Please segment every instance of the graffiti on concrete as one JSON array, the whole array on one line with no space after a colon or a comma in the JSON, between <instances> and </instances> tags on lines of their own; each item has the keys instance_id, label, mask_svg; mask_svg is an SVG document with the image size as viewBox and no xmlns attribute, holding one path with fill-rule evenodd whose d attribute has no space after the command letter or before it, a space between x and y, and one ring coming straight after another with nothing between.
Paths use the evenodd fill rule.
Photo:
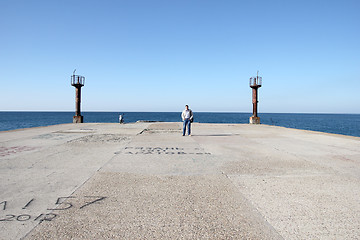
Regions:
<instances>
[{"instance_id":1,"label":"graffiti on concrete","mask_svg":"<svg viewBox=\"0 0 360 240\"><path fill-rule=\"evenodd\" d=\"M125 147L124 154L153 154L180 155L188 155L186 154L193 155L209 155L212 153L206 152L205 153L204 149L198 148L193 148L173 147Z\"/></svg>"},{"instance_id":2,"label":"graffiti on concrete","mask_svg":"<svg viewBox=\"0 0 360 240\"><path fill-rule=\"evenodd\" d=\"M20 222L29 221L40 221L38 222L47 221L51 221L57 217L59 213L58 211L62 211L67 210L71 208L75 208L82 209L96 203L99 204L108 197L101 196L85 196L81 197L80 201L81 203L76 204L72 201L80 197L71 196L67 197L58 197L54 203L55 204L46 210L52 212L46 213L42 213L33 215L27 214L7 214L3 215L2 213L8 209L6 208L12 207L13 210L13 206L8 201L4 201L0 202L0 214L3 216L0 216L0 222L12 222L16 221ZM19 206L22 210L29 209L36 202L35 198L25 202L23 206Z\"/></svg>"},{"instance_id":3,"label":"graffiti on concrete","mask_svg":"<svg viewBox=\"0 0 360 240\"><path fill-rule=\"evenodd\" d=\"M9 156L18 153L27 151L31 151L37 149L37 147L23 146L15 146L11 147L0 147L0 157Z\"/></svg>"}]
</instances>

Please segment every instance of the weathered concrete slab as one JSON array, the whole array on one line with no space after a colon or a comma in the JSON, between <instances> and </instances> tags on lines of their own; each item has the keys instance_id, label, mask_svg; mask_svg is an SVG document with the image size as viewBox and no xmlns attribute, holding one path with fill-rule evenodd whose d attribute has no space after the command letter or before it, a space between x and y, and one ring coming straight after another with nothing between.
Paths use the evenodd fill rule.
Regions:
<instances>
[{"instance_id":1,"label":"weathered concrete slab","mask_svg":"<svg viewBox=\"0 0 360 240\"><path fill-rule=\"evenodd\" d=\"M30 234L28 238L47 239L54 235L60 238L105 239L175 239L179 238L192 239L201 239L205 238L218 239L242 238L255 239L278 239L276 232L263 219L229 181L225 176L218 175L196 176L158 176L103 172L96 175L88 184L74 195L79 199L84 195L107 196L101 203L88 206L82 209L72 208L65 212L56 220L39 226ZM85 203L78 202L79 206Z\"/></svg>"},{"instance_id":2,"label":"weathered concrete slab","mask_svg":"<svg viewBox=\"0 0 360 240\"><path fill-rule=\"evenodd\" d=\"M262 125L222 124L193 124L193 137L181 136L181 123L157 123L115 124L90 123L86 124L69 124L5 132L0 132L0 225L1 239L162 239L356 239L360 234L360 142L359 138Z\"/></svg>"}]
</instances>

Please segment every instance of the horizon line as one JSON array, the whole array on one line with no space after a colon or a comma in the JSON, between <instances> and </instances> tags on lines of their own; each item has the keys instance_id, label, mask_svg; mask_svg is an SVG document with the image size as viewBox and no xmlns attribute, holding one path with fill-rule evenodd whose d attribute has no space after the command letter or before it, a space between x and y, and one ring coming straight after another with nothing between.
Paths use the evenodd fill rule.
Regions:
<instances>
[{"instance_id":1,"label":"horizon line","mask_svg":"<svg viewBox=\"0 0 360 240\"><path fill-rule=\"evenodd\" d=\"M335 112L261 112L257 114L344 114L351 115L349 114L359 115L360 113L355 113ZM127 113L125 112L132 113L173 113L182 112L180 111L117 111L91 110L89 111L81 111L84 113L90 112L95 112L102 113L100 112L107 113ZM55 112L65 112L67 113L74 112L76 111L60 110L0 110L0 112ZM196 112L201 113L241 113L252 114L252 112L238 111L194 111L196 114Z\"/></svg>"}]
</instances>

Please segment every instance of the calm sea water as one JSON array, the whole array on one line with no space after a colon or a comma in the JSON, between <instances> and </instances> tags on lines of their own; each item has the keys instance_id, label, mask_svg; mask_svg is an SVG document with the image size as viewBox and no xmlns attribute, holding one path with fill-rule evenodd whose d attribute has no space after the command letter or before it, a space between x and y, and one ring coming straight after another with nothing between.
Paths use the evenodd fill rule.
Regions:
<instances>
[{"instance_id":1,"label":"calm sea water","mask_svg":"<svg viewBox=\"0 0 360 240\"><path fill-rule=\"evenodd\" d=\"M292 128L309 130L340 134L360 137L360 114L304 114L282 113L259 113L262 124L274 125ZM0 131L12 130L16 129L52 125L72 122L73 112L0 112ZM248 123L251 113L222 113L194 112L195 122L208 123ZM124 117L125 123L135 122L139 120L173 122L177 122L181 121L180 112L125 112ZM83 112L84 122L118 122L119 114L124 114L117 112Z\"/></svg>"}]
</instances>

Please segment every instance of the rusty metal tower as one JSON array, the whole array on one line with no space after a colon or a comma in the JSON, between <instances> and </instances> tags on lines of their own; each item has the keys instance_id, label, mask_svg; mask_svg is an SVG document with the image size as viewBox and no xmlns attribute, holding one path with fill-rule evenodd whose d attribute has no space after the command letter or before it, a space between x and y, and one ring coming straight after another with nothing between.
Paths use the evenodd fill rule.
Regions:
<instances>
[{"instance_id":1,"label":"rusty metal tower","mask_svg":"<svg viewBox=\"0 0 360 240\"><path fill-rule=\"evenodd\" d=\"M75 105L76 109L75 116L73 116L73 123L83 123L83 116L81 116L80 105L81 107L81 87L83 87L85 82L85 78L84 76L76 75L75 74L76 69L75 69L72 76L71 77L71 85L75 87L76 91L75 93L76 93Z\"/></svg>"},{"instance_id":2,"label":"rusty metal tower","mask_svg":"<svg viewBox=\"0 0 360 240\"><path fill-rule=\"evenodd\" d=\"M258 117L257 113L258 95L258 87L259 89L262 85L262 77L259 77L257 71L257 76L255 77L251 77L250 80L249 84L252 89L252 96L253 110L253 114L250 118L250 124L260 124L260 117Z\"/></svg>"}]
</instances>

